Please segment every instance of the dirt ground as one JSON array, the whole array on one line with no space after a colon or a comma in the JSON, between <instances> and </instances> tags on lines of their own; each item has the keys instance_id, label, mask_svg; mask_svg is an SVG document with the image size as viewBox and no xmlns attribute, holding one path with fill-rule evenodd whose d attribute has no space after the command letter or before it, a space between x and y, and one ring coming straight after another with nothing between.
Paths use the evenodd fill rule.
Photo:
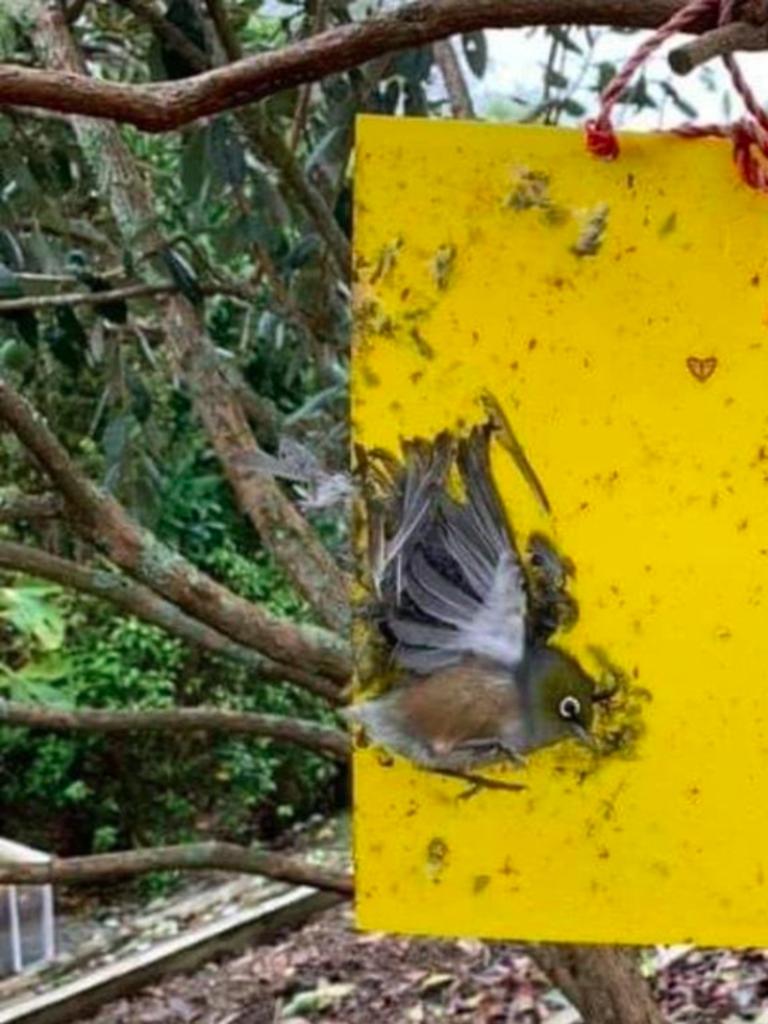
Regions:
<instances>
[{"instance_id":1,"label":"dirt ground","mask_svg":"<svg viewBox=\"0 0 768 1024\"><path fill-rule=\"evenodd\" d=\"M357 934L353 929L350 907L337 907L268 946L257 947L231 960L210 965L190 976L177 977L103 1008L90 1024L312 1024L429 1024L447 1021L488 1024L566 1024L574 1019L563 999L536 970L518 947L469 941L451 942ZM662 968L653 980L669 1021L699 1024L745 1021L768 1023L768 955L761 951L694 951Z\"/></svg>"}]
</instances>

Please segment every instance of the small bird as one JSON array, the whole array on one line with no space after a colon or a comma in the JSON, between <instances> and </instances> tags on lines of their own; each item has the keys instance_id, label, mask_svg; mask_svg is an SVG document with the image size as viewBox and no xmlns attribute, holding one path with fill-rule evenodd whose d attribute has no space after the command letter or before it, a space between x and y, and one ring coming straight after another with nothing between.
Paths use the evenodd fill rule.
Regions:
<instances>
[{"instance_id":1,"label":"small bird","mask_svg":"<svg viewBox=\"0 0 768 1024\"><path fill-rule=\"evenodd\" d=\"M548 642L560 624L573 622L575 603L563 592L570 569L543 537L536 535L529 546L530 564L527 574L491 473L490 444L496 427L492 419L458 440L445 431L430 442L419 439L404 443L402 464L385 453L363 453L371 581L376 599L375 616L397 667L406 675L385 694L347 709L349 719L363 726L371 741L427 769L454 774L499 760L524 761L524 755L568 738L596 747L591 731L596 701L602 699L595 683L574 657Z\"/></svg>"}]
</instances>

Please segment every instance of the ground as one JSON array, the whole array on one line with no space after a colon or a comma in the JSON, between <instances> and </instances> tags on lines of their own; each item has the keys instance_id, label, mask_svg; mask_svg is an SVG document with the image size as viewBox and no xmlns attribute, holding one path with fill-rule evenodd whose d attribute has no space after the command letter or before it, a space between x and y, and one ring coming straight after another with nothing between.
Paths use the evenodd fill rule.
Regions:
<instances>
[{"instance_id":1,"label":"ground","mask_svg":"<svg viewBox=\"0 0 768 1024\"><path fill-rule=\"evenodd\" d=\"M285 935L270 945L251 949L244 955L207 967L191 976L177 977L103 1008L90 1024L308 1024L426 1024L449 1021L481 1024L566 1024L574 1019L562 998L535 969L519 947L470 941L448 942L358 934L354 930L350 907L340 906L321 915L297 931ZM744 1021L768 1022L768 955L760 951L693 951L662 968L654 981L669 1021L695 1024Z\"/></svg>"}]
</instances>

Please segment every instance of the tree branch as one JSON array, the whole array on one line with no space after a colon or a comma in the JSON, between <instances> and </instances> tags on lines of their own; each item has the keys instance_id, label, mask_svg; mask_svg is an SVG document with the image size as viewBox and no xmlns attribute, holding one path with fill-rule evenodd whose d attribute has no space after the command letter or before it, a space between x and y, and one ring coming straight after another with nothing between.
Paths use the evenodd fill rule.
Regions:
<instances>
[{"instance_id":1,"label":"tree branch","mask_svg":"<svg viewBox=\"0 0 768 1024\"><path fill-rule=\"evenodd\" d=\"M0 523L16 522L22 520L33 521L59 518L63 512L63 504L59 496L52 494L30 495L20 493L0 496Z\"/></svg>"},{"instance_id":2,"label":"tree branch","mask_svg":"<svg viewBox=\"0 0 768 1024\"><path fill-rule=\"evenodd\" d=\"M223 0L205 0L206 6L225 54L230 62L240 59L242 55L240 44L236 34L232 28L224 5Z\"/></svg>"},{"instance_id":3,"label":"tree branch","mask_svg":"<svg viewBox=\"0 0 768 1024\"><path fill-rule=\"evenodd\" d=\"M107 879L128 878L159 871L176 870L217 870L261 875L289 883L334 891L346 896L353 892L353 879L349 875L315 866L286 855L215 841L63 859L53 858L47 863L16 863L0 862L0 884L39 885L68 883L73 884L89 884Z\"/></svg>"},{"instance_id":4,"label":"tree branch","mask_svg":"<svg viewBox=\"0 0 768 1024\"><path fill-rule=\"evenodd\" d=\"M22 298L0 300L0 314L23 310L32 310L49 307L91 305L96 306L114 301L173 293L178 290L174 284L134 284L99 292L88 291L41 295L27 295Z\"/></svg>"},{"instance_id":5,"label":"tree branch","mask_svg":"<svg viewBox=\"0 0 768 1024\"><path fill-rule=\"evenodd\" d=\"M142 284L127 285L100 292L89 291L39 295L27 295L22 298L0 300L0 315L10 312L62 306L75 306L86 305L97 306L115 301L174 294L179 292L178 286L172 283ZM201 284L201 291L207 295L229 295L252 302L253 296L247 285L221 283Z\"/></svg>"},{"instance_id":6,"label":"tree branch","mask_svg":"<svg viewBox=\"0 0 768 1024\"><path fill-rule=\"evenodd\" d=\"M768 49L768 26L750 24L746 22L733 22L706 33L690 43L670 51L668 58L671 69L677 74L686 75L697 67L718 56L723 56L739 51L756 51Z\"/></svg>"},{"instance_id":7,"label":"tree branch","mask_svg":"<svg viewBox=\"0 0 768 1024\"><path fill-rule=\"evenodd\" d=\"M530 954L551 980L579 1010L584 1020L598 1024L664 1024L664 1019L641 972L636 953L618 947L546 944L531 947Z\"/></svg>"},{"instance_id":8,"label":"tree branch","mask_svg":"<svg viewBox=\"0 0 768 1024\"><path fill-rule=\"evenodd\" d=\"M294 662L310 673L329 676L336 681L346 681L351 668L347 643L322 629L297 625L273 616L257 605L240 597L212 579L136 524L113 497L97 488L72 462L64 448L27 401L0 376L0 420L6 423L40 464L69 507L73 527L120 567L174 604L238 642L263 652L279 662Z\"/></svg>"},{"instance_id":9,"label":"tree branch","mask_svg":"<svg viewBox=\"0 0 768 1024\"><path fill-rule=\"evenodd\" d=\"M310 107L312 92L312 83L305 83L299 91L294 111L288 143L288 147L292 153L295 153L305 129ZM316 0L311 34L317 35L325 29L327 22L327 0ZM214 5L220 4L222 0L210 0ZM229 59L237 59L233 57Z\"/></svg>"},{"instance_id":10,"label":"tree branch","mask_svg":"<svg viewBox=\"0 0 768 1024\"><path fill-rule=\"evenodd\" d=\"M440 40L435 43L433 48L436 61L442 75L450 103L452 114L455 118L473 119L475 115L471 96L456 53L450 40Z\"/></svg>"},{"instance_id":11,"label":"tree branch","mask_svg":"<svg viewBox=\"0 0 768 1024\"><path fill-rule=\"evenodd\" d=\"M81 708L66 710L0 699L0 724L55 731L105 733L110 734L132 732L188 732L207 731L249 735L292 743L344 763L350 758L350 741L344 732L309 721L284 716L208 708L180 708L142 711Z\"/></svg>"},{"instance_id":12,"label":"tree branch","mask_svg":"<svg viewBox=\"0 0 768 1024\"><path fill-rule=\"evenodd\" d=\"M189 65L199 71L203 71L209 69L209 63L206 53L187 37L185 33L165 17L157 7L149 0L117 0L118 4L128 10L137 18L151 27L155 35L178 54L184 58Z\"/></svg>"},{"instance_id":13,"label":"tree branch","mask_svg":"<svg viewBox=\"0 0 768 1024\"><path fill-rule=\"evenodd\" d=\"M19 543L0 541L0 569L12 572L22 572L104 600L127 613L159 627L193 646L242 664L260 680L289 681L337 705L342 701L339 690L331 681L310 673L295 665L286 664L266 658L253 649L235 641L204 622L185 614L177 605L166 600L148 587L111 571L86 566ZM55 496L50 496L50 500L60 500ZM4 519L0 508L0 523Z\"/></svg>"},{"instance_id":14,"label":"tree branch","mask_svg":"<svg viewBox=\"0 0 768 1024\"><path fill-rule=\"evenodd\" d=\"M41 71L7 65L0 68L0 103L15 103L128 123L147 131L167 131L299 85L354 68L379 55L429 43L460 33L489 28L510 29L534 25L619 25L627 28L654 29L683 7L683 0L418 0L395 11L354 25L344 25L269 53L260 53L191 78L151 85L123 85L68 72ZM703 17L695 32L714 28L714 17Z\"/></svg>"},{"instance_id":15,"label":"tree branch","mask_svg":"<svg viewBox=\"0 0 768 1024\"><path fill-rule=\"evenodd\" d=\"M9 65L0 66L0 104L17 104L130 123L143 130L155 132L170 131L195 120L247 104L292 87L351 69L383 54L423 45L457 34L487 28L512 28L569 23L580 25L615 25L639 28L656 28L684 6L684 0L417 0L393 12L358 23L339 26L269 53L257 54L184 80L146 85L133 85L93 79L79 72L38 70ZM714 12L692 28L697 33L715 27Z\"/></svg>"}]
</instances>

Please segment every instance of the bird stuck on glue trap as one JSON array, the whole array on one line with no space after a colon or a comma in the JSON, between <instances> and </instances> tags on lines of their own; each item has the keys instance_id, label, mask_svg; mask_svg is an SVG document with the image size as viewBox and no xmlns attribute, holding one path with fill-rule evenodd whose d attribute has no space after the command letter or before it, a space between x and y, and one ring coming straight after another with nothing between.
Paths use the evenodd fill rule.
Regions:
<instances>
[{"instance_id":1,"label":"bird stuck on glue trap","mask_svg":"<svg viewBox=\"0 0 768 1024\"><path fill-rule=\"evenodd\" d=\"M552 642L553 634L574 624L578 610L566 587L574 569L541 534L529 538L526 561L521 556L491 472L490 449L494 436L512 456L548 511L546 496L498 404L484 395L488 419L461 438L444 431L432 440L417 439L404 442L402 463L385 452L357 449L366 514L372 614L399 677L385 694L346 709L348 719L362 727L369 741L430 771L466 778L479 785L485 780L470 770L501 762L523 765L526 755L565 740L574 740L597 753L602 752L595 733L597 708L627 697L627 679L613 669L608 674L613 683L606 688L589 674L575 658ZM605 733L611 753L638 735L637 713L632 710L617 731ZM521 789L525 786L487 781L494 788Z\"/></svg>"}]
</instances>

